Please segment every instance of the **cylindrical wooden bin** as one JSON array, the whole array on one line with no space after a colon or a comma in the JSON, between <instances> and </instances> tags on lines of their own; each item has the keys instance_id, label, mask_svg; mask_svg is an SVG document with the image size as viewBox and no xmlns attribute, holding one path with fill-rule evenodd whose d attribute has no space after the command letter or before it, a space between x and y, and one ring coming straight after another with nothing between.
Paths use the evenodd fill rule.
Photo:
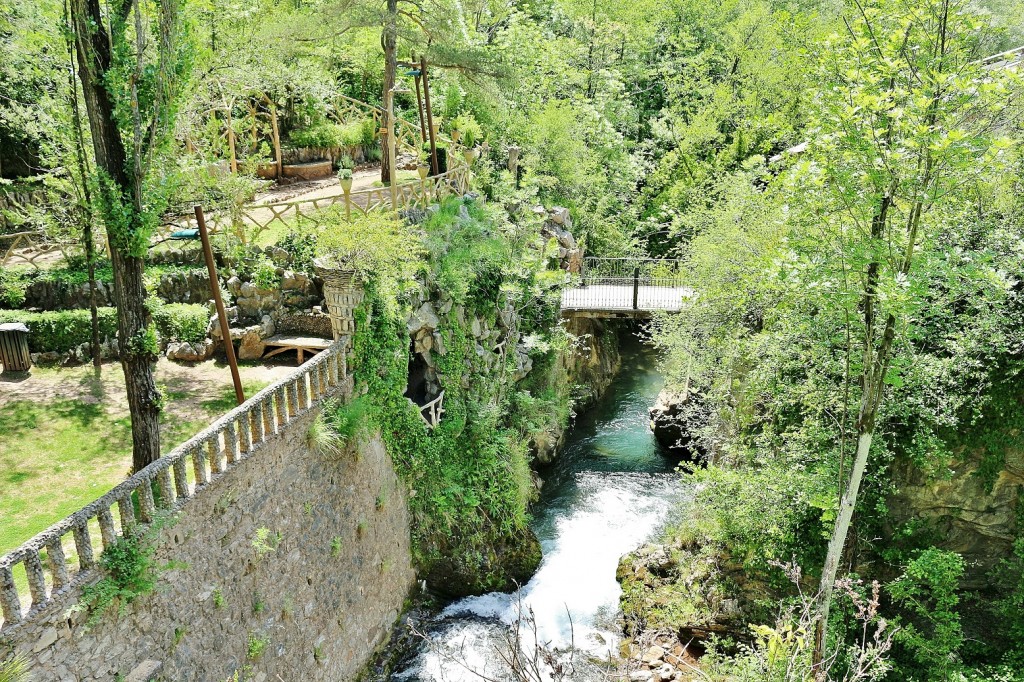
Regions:
<instances>
[{"instance_id":1,"label":"cylindrical wooden bin","mask_svg":"<svg viewBox=\"0 0 1024 682\"><path fill-rule=\"evenodd\" d=\"M3 366L3 372L23 372L31 369L31 360L29 352L28 339L29 330L23 323L6 323L0 325L0 362Z\"/></svg>"}]
</instances>

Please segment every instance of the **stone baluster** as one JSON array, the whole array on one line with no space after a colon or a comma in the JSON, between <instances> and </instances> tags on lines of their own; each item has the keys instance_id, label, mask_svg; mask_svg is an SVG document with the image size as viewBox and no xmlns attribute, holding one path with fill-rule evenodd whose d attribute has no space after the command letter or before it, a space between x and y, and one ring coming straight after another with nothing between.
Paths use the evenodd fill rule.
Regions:
<instances>
[{"instance_id":1,"label":"stone baluster","mask_svg":"<svg viewBox=\"0 0 1024 682\"><path fill-rule=\"evenodd\" d=\"M99 510L97 517L101 532L101 538L104 549L108 548L116 542L117 538L117 534L113 518L109 508L105 507Z\"/></svg>"},{"instance_id":2,"label":"stone baluster","mask_svg":"<svg viewBox=\"0 0 1024 682\"><path fill-rule=\"evenodd\" d=\"M52 588L53 592L57 592L69 584L69 577L66 562L66 558L63 547L61 538L59 536L48 541L46 545L47 553L47 559L52 579Z\"/></svg>"},{"instance_id":3,"label":"stone baluster","mask_svg":"<svg viewBox=\"0 0 1024 682\"><path fill-rule=\"evenodd\" d=\"M206 465L207 454L203 444L199 444L192 451L193 469L197 488L207 484L209 480ZM208 447L213 439L208 439L206 444Z\"/></svg>"},{"instance_id":4,"label":"stone baluster","mask_svg":"<svg viewBox=\"0 0 1024 682\"><path fill-rule=\"evenodd\" d=\"M168 467L164 467L158 472L157 477L159 496L158 502L161 509L168 509L172 507L174 503L174 498L173 485L170 471Z\"/></svg>"},{"instance_id":5,"label":"stone baluster","mask_svg":"<svg viewBox=\"0 0 1024 682\"><path fill-rule=\"evenodd\" d=\"M140 518L143 523L151 523L155 517L156 509L151 481L144 481L137 490L139 501Z\"/></svg>"},{"instance_id":6,"label":"stone baluster","mask_svg":"<svg viewBox=\"0 0 1024 682\"><path fill-rule=\"evenodd\" d=\"M297 377L298 399L298 405L300 410L304 410L310 406L307 385L307 375L304 374Z\"/></svg>"},{"instance_id":7,"label":"stone baluster","mask_svg":"<svg viewBox=\"0 0 1024 682\"><path fill-rule=\"evenodd\" d=\"M75 525L73 529L73 535L78 555L79 567L81 571L89 570L94 567L96 563L87 521L82 521Z\"/></svg>"},{"instance_id":8,"label":"stone baluster","mask_svg":"<svg viewBox=\"0 0 1024 682\"><path fill-rule=\"evenodd\" d=\"M340 352L332 352L332 353L328 361L329 365L329 380L332 386L338 384L340 380L339 372L340 370L339 359Z\"/></svg>"},{"instance_id":9,"label":"stone baluster","mask_svg":"<svg viewBox=\"0 0 1024 682\"><path fill-rule=\"evenodd\" d=\"M213 436L207 443L207 448L211 475L219 474L222 470L222 465L221 456L222 452L221 439L222 435L226 435L221 431Z\"/></svg>"},{"instance_id":10,"label":"stone baluster","mask_svg":"<svg viewBox=\"0 0 1024 682\"><path fill-rule=\"evenodd\" d=\"M227 464L232 466L237 460L240 453L239 440L234 421L230 421L226 426L224 432L224 450L226 457Z\"/></svg>"},{"instance_id":11,"label":"stone baluster","mask_svg":"<svg viewBox=\"0 0 1024 682\"><path fill-rule=\"evenodd\" d=\"M187 463L186 459L188 452L185 455L180 457L174 462L173 466L174 484L177 497L181 499L190 497L190 492L187 477Z\"/></svg>"},{"instance_id":12,"label":"stone baluster","mask_svg":"<svg viewBox=\"0 0 1024 682\"><path fill-rule=\"evenodd\" d=\"M263 418L263 439L269 438L273 434L279 431L273 426L273 394L266 396L260 404L259 411Z\"/></svg>"},{"instance_id":13,"label":"stone baluster","mask_svg":"<svg viewBox=\"0 0 1024 682\"><path fill-rule=\"evenodd\" d=\"M297 413L301 411L298 395L298 379L294 379L287 384L287 394L289 419L294 418Z\"/></svg>"},{"instance_id":14,"label":"stone baluster","mask_svg":"<svg viewBox=\"0 0 1024 682\"><path fill-rule=\"evenodd\" d=\"M286 393L285 388L282 386L275 390L274 402L276 411L277 427L279 433L288 422L288 417Z\"/></svg>"},{"instance_id":15,"label":"stone baluster","mask_svg":"<svg viewBox=\"0 0 1024 682\"><path fill-rule=\"evenodd\" d=\"M266 438L263 427L262 410L262 405L258 404L252 406L248 414L252 444L255 445L263 442Z\"/></svg>"},{"instance_id":16,"label":"stone baluster","mask_svg":"<svg viewBox=\"0 0 1024 682\"><path fill-rule=\"evenodd\" d=\"M122 534L126 536L134 533L137 525L135 515L135 509L130 494L122 497L117 501L118 505L121 524Z\"/></svg>"},{"instance_id":17,"label":"stone baluster","mask_svg":"<svg viewBox=\"0 0 1024 682\"><path fill-rule=\"evenodd\" d=\"M12 571L10 567L4 566L0 568L0 606L5 622L5 626L21 622L23 618L21 608L21 604L15 584Z\"/></svg>"},{"instance_id":18,"label":"stone baluster","mask_svg":"<svg viewBox=\"0 0 1024 682\"><path fill-rule=\"evenodd\" d=\"M252 439L250 431L250 426L249 413L245 411L237 420L238 443L239 453L250 453L252 450Z\"/></svg>"},{"instance_id":19,"label":"stone baluster","mask_svg":"<svg viewBox=\"0 0 1024 682\"><path fill-rule=\"evenodd\" d=\"M44 573L38 550L32 548L24 558L23 563L32 600L32 609L43 606L48 600L47 592Z\"/></svg>"}]
</instances>

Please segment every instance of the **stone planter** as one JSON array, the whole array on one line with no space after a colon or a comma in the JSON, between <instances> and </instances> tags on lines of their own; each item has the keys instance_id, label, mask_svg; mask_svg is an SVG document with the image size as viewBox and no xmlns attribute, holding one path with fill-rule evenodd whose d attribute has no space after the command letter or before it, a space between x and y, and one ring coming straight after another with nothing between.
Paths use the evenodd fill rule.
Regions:
<instances>
[{"instance_id":1,"label":"stone planter","mask_svg":"<svg viewBox=\"0 0 1024 682\"><path fill-rule=\"evenodd\" d=\"M343 191L347 194L351 191L353 184L353 177L348 177L346 178L340 178L339 181Z\"/></svg>"},{"instance_id":2,"label":"stone planter","mask_svg":"<svg viewBox=\"0 0 1024 682\"><path fill-rule=\"evenodd\" d=\"M323 290L331 322L334 339L337 340L344 336L352 336L355 331L355 311L362 302L364 295L362 284L354 270L330 264L322 259L314 259L314 267L324 283Z\"/></svg>"},{"instance_id":3,"label":"stone planter","mask_svg":"<svg viewBox=\"0 0 1024 682\"><path fill-rule=\"evenodd\" d=\"M430 168L425 164L419 164L417 167L417 171L421 180L426 180L428 176Z\"/></svg>"}]
</instances>

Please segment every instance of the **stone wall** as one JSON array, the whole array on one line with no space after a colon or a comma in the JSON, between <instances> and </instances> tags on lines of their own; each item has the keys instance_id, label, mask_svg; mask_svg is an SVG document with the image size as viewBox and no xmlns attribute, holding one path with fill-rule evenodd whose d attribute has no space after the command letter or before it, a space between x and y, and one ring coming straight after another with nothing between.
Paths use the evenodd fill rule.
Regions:
<instances>
[{"instance_id":1,"label":"stone wall","mask_svg":"<svg viewBox=\"0 0 1024 682\"><path fill-rule=\"evenodd\" d=\"M137 672L137 679L219 682L239 671L239 680L353 680L397 619L413 581L406 495L378 438L335 458L309 451L305 437L319 410L314 409L265 442L224 475L202 488L159 534L157 561L172 566L159 574L156 590L128 604L122 613L110 612L89 631L84 624L85 614L67 614L80 597L81 588L72 588L23 624L5 631L0 643L0 661L14 648L27 653L37 680L71 681L110 680ZM260 655L252 657L253 642L264 642ZM266 536L262 548L257 532Z\"/></svg>"}]
</instances>

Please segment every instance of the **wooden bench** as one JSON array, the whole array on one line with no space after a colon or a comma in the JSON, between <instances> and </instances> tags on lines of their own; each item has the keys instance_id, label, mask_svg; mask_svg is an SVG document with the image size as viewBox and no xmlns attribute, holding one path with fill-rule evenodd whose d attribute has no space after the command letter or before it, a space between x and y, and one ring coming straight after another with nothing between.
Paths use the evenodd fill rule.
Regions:
<instances>
[{"instance_id":1,"label":"wooden bench","mask_svg":"<svg viewBox=\"0 0 1024 682\"><path fill-rule=\"evenodd\" d=\"M262 356L265 359L290 350L296 350L298 363L300 366L304 361L304 353L313 355L327 349L333 340L316 337L293 336L287 335L276 335L263 341L268 351Z\"/></svg>"}]
</instances>

